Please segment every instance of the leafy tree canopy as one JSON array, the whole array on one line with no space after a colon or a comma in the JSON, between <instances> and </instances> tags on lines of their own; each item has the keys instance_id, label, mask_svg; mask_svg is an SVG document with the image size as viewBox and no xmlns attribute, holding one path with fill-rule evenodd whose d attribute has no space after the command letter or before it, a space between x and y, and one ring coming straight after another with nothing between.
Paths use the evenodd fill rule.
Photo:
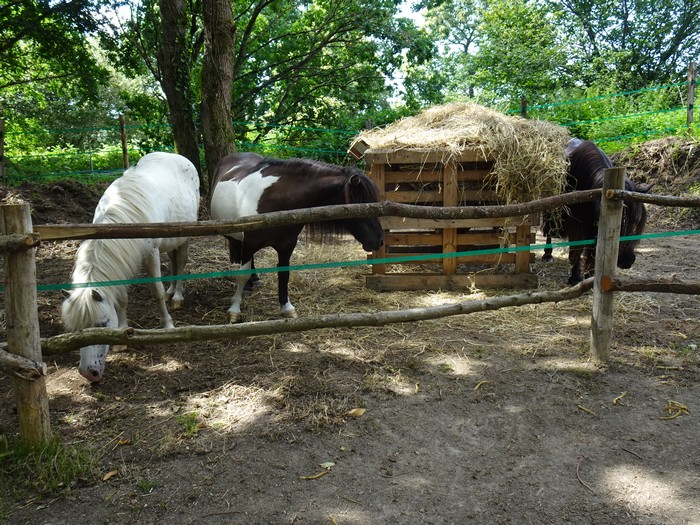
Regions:
<instances>
[{"instance_id":1,"label":"leafy tree canopy","mask_svg":"<svg viewBox=\"0 0 700 525\"><path fill-rule=\"evenodd\" d=\"M234 52L233 114L235 120L305 125L346 126L364 121L368 112L385 110L391 93L385 82L402 62L402 51L407 49L413 60L425 60L433 49L426 35L418 31L411 20L394 18L400 2L396 0L274 0L233 0L233 11L237 34ZM114 26L112 39L102 41L116 65L126 72L151 71L156 78L162 77L155 58L159 44L157 26L159 7L153 0L131 3L133 17L120 27ZM187 4L188 18L184 34L192 66L192 89L196 96L199 92L202 44L201 4L196 1Z\"/></svg>"},{"instance_id":2,"label":"leafy tree canopy","mask_svg":"<svg viewBox=\"0 0 700 525\"><path fill-rule=\"evenodd\" d=\"M597 81L627 90L678 81L683 78L689 62L697 60L700 48L700 0L628 0L624 2L609 2L601 0L573 0L551 1L547 2L551 11L561 13L562 38L570 47L572 60L577 64L582 82L589 86Z\"/></svg>"},{"instance_id":3,"label":"leafy tree canopy","mask_svg":"<svg viewBox=\"0 0 700 525\"><path fill-rule=\"evenodd\" d=\"M98 68L90 50L86 36L97 30L98 24L96 14L98 7L96 0L8 0L0 5L0 25L2 29L0 36L0 93L9 88L30 85L39 91L41 85L58 79L64 86L67 82L82 93L93 93L100 80L104 80L104 71Z\"/></svg>"},{"instance_id":4,"label":"leafy tree canopy","mask_svg":"<svg viewBox=\"0 0 700 525\"><path fill-rule=\"evenodd\" d=\"M519 95L525 95L531 103L545 102L573 96L572 89L584 91L594 86L602 86L609 91L623 91L683 80L689 62L697 59L700 49L700 0L632 0L624 2L610 2L606 0L493 0L419 0L412 3L414 8L424 10L426 21L425 30L436 38L439 54L432 62L421 66L409 64L406 69L407 100L428 103L439 101L440 97L455 98L475 97L486 103L503 102L512 107Z\"/></svg>"}]
</instances>

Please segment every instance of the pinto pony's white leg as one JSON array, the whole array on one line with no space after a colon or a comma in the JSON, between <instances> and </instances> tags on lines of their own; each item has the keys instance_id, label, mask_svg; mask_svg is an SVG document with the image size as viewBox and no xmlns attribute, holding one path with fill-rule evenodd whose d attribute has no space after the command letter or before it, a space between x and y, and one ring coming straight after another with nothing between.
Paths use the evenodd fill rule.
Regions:
<instances>
[{"instance_id":1,"label":"pinto pony's white leg","mask_svg":"<svg viewBox=\"0 0 700 525\"><path fill-rule=\"evenodd\" d=\"M290 276L290 272L286 271L280 271L278 274L278 294L280 306L280 314L285 318L298 318L295 308L289 299L288 292L288 285ZM283 264L279 264L279 266L289 266L289 259Z\"/></svg>"},{"instance_id":2,"label":"pinto pony's white leg","mask_svg":"<svg viewBox=\"0 0 700 525\"><path fill-rule=\"evenodd\" d=\"M150 283L151 294L158 306L161 323L164 328L173 328L174 326L172 319L167 309L165 292L164 287L161 281ZM160 255L158 249L151 249L144 260L148 275L154 278L161 278L160 263Z\"/></svg>"},{"instance_id":3,"label":"pinto pony's white leg","mask_svg":"<svg viewBox=\"0 0 700 525\"><path fill-rule=\"evenodd\" d=\"M188 243L186 242L174 250L168 253L171 265L171 272L172 276L178 276L183 274L185 265L187 261L188 251ZM176 309L181 308L184 304L184 284L182 280L173 280L170 284L166 292L166 299L172 300L171 305L172 309Z\"/></svg>"},{"instance_id":4,"label":"pinto pony's white leg","mask_svg":"<svg viewBox=\"0 0 700 525\"><path fill-rule=\"evenodd\" d=\"M244 273L237 275L236 284L236 289L232 299L232 303L228 310L229 320L232 323L236 323L242 321L241 306L245 285L251 275ZM240 266L240 270L251 270L251 260Z\"/></svg>"},{"instance_id":5,"label":"pinto pony's white leg","mask_svg":"<svg viewBox=\"0 0 700 525\"><path fill-rule=\"evenodd\" d=\"M289 287L290 271L278 271L278 296L280 307L280 313L285 318L298 318L295 308L289 299L288 289ZM296 238L287 245L277 250L278 256L278 267L288 267L291 261L291 256L296 244Z\"/></svg>"},{"instance_id":6,"label":"pinto pony's white leg","mask_svg":"<svg viewBox=\"0 0 700 525\"><path fill-rule=\"evenodd\" d=\"M298 316L294 306L293 306L291 302L287 301L288 302L283 305L281 305L281 310L280 308L281 315L285 318L297 318Z\"/></svg>"}]
</instances>

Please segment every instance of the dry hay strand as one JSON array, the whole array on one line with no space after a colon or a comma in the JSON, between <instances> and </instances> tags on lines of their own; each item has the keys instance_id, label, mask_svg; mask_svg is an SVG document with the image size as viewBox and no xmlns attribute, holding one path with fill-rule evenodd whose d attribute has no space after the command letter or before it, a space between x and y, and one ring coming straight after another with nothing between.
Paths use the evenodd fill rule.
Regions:
<instances>
[{"instance_id":1,"label":"dry hay strand","mask_svg":"<svg viewBox=\"0 0 700 525\"><path fill-rule=\"evenodd\" d=\"M466 150L479 149L487 158L494 157L493 173L497 180L496 191L506 203L521 202L561 193L565 185L567 166L564 149L570 137L567 129L545 121L524 119L516 116L508 116L496 111L471 103L452 103L432 107L414 116L404 118L385 127L363 131L354 138L350 150L361 140L372 149L394 149L419 148L445 151L444 162L456 159Z\"/></svg>"}]
</instances>

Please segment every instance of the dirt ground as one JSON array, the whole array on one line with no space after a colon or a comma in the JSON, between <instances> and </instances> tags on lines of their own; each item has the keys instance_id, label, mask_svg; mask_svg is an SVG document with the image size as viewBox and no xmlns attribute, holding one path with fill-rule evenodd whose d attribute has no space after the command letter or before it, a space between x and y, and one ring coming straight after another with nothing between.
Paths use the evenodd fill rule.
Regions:
<instances>
[{"instance_id":1,"label":"dirt ground","mask_svg":"<svg viewBox=\"0 0 700 525\"><path fill-rule=\"evenodd\" d=\"M109 355L104 381L90 386L77 372L78 353L45 357L51 368L47 383L53 429L63 441L94 449L99 456L97 477L80 483L65 496L8 502L7 524L322 524L337 525L382 524L700 524L700 297L666 294L617 294L612 351L608 367L589 361L590 293L574 301L529 306L380 328L336 329L217 342L135 347ZM401 309L491 297L520 291L484 290L376 293L363 288L368 267L293 272L289 291L300 315ZM690 235L644 240L635 266L623 274L700 279L700 239ZM35 207L35 222L89 222L100 191L62 182L42 192L22 190ZM234 281L228 278L187 281L185 308L172 312L176 325L224 323ZM37 252L40 284L68 282L77 242L42 245ZM221 239L211 237L194 239L188 270L194 274L231 269ZM267 275L245 302L248 321L277 318L275 277ZM292 263L363 258L361 248L349 240L335 246L299 245ZM158 321L146 287L137 285L130 294L129 317L132 327L157 328ZM647 233L700 228L700 220L651 206ZM541 291L564 288L569 268L562 248L553 264L534 263ZM42 337L61 333L59 292L41 292L39 298ZM18 432L12 379L0 375L0 435ZM679 185L680 177L656 170L657 193ZM684 171L684 187L699 180L697 170ZM264 253L257 266L274 266L272 254ZM668 411L674 401L688 409Z\"/></svg>"}]
</instances>

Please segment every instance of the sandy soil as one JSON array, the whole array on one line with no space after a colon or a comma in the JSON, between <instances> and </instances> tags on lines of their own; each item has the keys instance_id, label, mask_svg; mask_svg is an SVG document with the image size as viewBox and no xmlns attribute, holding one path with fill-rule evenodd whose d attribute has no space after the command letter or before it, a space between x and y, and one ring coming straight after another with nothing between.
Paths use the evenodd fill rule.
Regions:
<instances>
[{"instance_id":1,"label":"sandy soil","mask_svg":"<svg viewBox=\"0 0 700 525\"><path fill-rule=\"evenodd\" d=\"M612 353L608 367L589 362L590 294L574 301L525 307L381 328L337 329L228 341L131 348L109 356L105 380L92 386L77 374L78 352L49 358L48 388L53 429L65 441L94 449L99 456L97 477L74 486L69 495L9 503L8 524L57 524L88 522L102 524L502 524L700 524L700 297L639 293L617 295ZM402 308L482 298L511 293L504 290L376 293L363 288L365 267L293 273L290 292L300 315ZM645 240L630 276L674 275L700 280L700 243L697 236ZM233 285L230 279L188 281L185 308L172 314L177 325L224 323ZM42 246L38 252L38 273L41 283L67 282L77 243ZM214 237L195 240L189 272L210 272L230 268L222 242ZM267 276L246 302L248 320L276 318L275 278ZM349 240L336 247L301 246L294 260L315 261L361 258L361 250ZM128 316L133 326L153 328L159 326L146 287L133 288ZM60 333L60 294L46 291L39 295L42 337ZM562 249L553 264L535 263L542 291L565 287L568 269ZM12 380L0 375L0 434L17 432ZM95 195L87 195L74 211L91 217ZM648 232L669 230L669 223L653 212ZM669 401L683 404L689 410L670 420ZM269 253L257 265L274 264Z\"/></svg>"}]
</instances>

